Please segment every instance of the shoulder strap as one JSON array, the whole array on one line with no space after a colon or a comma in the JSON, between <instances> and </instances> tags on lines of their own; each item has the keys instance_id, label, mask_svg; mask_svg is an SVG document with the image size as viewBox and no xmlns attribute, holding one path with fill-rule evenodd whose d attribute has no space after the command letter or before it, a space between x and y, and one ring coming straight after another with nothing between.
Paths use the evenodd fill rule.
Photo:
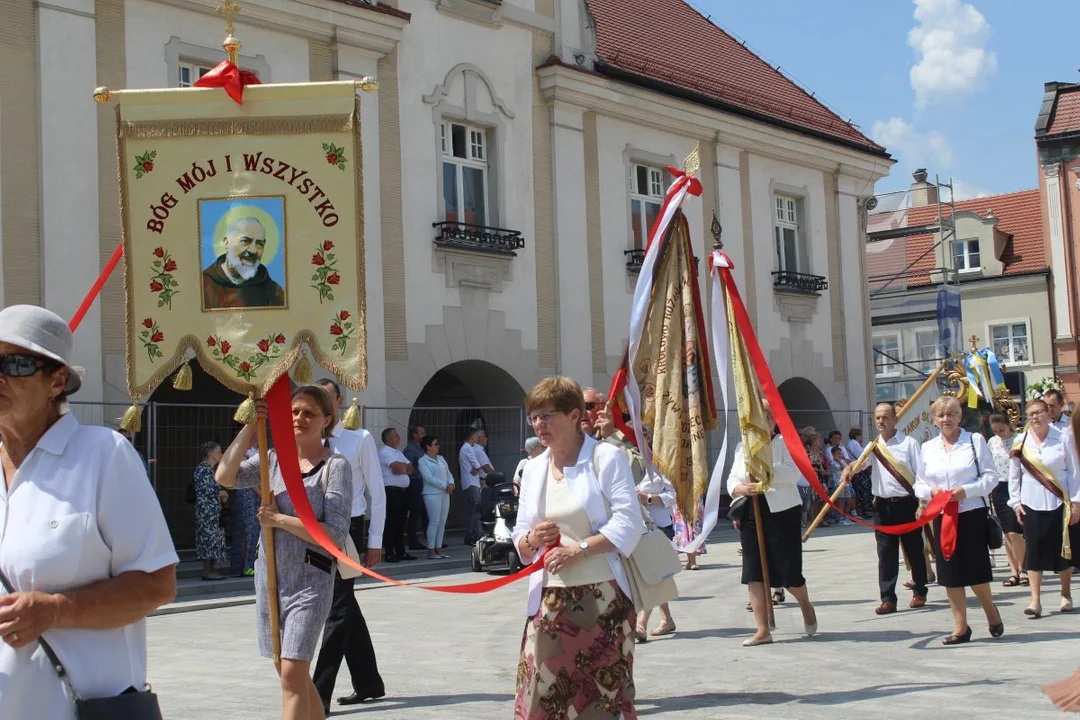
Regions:
<instances>
[{"instance_id":1,"label":"shoulder strap","mask_svg":"<svg viewBox=\"0 0 1080 720\"><path fill-rule=\"evenodd\" d=\"M977 476L981 475L981 471L978 459L977 452L974 446L974 438L975 434L971 432L971 445Z\"/></svg>"},{"instance_id":2,"label":"shoulder strap","mask_svg":"<svg viewBox=\"0 0 1080 720\"><path fill-rule=\"evenodd\" d=\"M68 690L71 696L76 702L81 701L70 680L68 672L57 656L49 643L45 640L43 636L39 636L38 642L61 681ZM4 573L0 569L0 583L8 594L13 594L16 592Z\"/></svg>"}]
</instances>

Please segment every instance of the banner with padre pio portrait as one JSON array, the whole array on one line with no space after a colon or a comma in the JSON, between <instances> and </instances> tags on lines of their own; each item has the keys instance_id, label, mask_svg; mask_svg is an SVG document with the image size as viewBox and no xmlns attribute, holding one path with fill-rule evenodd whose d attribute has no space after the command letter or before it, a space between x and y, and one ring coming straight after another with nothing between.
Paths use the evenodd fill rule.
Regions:
<instances>
[{"instance_id":1,"label":"banner with padre pio portrait","mask_svg":"<svg viewBox=\"0 0 1080 720\"><path fill-rule=\"evenodd\" d=\"M314 359L355 390L366 385L363 228L359 108L353 82L251 86L239 106L220 89L175 89L125 93L118 110L118 145L126 273L128 385L132 397L143 398L191 357L222 383L236 391L262 393L295 362L306 347Z\"/></svg>"}]
</instances>

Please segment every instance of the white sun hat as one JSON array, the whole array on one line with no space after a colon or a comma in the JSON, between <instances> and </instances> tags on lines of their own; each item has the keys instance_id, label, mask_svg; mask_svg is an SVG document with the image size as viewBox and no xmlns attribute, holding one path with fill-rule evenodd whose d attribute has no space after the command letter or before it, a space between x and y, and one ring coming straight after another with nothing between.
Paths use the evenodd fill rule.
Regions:
<instances>
[{"instance_id":1,"label":"white sun hat","mask_svg":"<svg viewBox=\"0 0 1080 720\"><path fill-rule=\"evenodd\" d=\"M31 305L14 305L0 310L0 342L6 342L55 361L68 369L68 378L64 393L70 395L78 391L82 385L81 375L82 369L71 365L69 361L73 346L73 337L67 323L55 313L40 307Z\"/></svg>"}]
</instances>

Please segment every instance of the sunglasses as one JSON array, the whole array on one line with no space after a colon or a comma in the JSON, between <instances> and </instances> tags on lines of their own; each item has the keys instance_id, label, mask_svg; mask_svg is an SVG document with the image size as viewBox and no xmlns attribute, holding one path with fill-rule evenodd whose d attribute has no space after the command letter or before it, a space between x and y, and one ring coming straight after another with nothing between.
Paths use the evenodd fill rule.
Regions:
<instances>
[{"instance_id":1,"label":"sunglasses","mask_svg":"<svg viewBox=\"0 0 1080 720\"><path fill-rule=\"evenodd\" d=\"M24 354L8 354L0 356L0 375L17 378L24 378L32 376L40 370L55 366L49 361L34 355Z\"/></svg>"},{"instance_id":2,"label":"sunglasses","mask_svg":"<svg viewBox=\"0 0 1080 720\"><path fill-rule=\"evenodd\" d=\"M586 402L585 407L586 411L591 411L599 407L601 407L601 403L593 402Z\"/></svg>"}]
</instances>

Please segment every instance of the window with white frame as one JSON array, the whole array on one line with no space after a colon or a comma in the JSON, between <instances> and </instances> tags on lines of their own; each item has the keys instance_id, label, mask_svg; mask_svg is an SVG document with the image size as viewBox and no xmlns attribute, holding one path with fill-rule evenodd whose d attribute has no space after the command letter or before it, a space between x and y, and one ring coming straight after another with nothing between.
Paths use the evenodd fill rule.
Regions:
<instances>
[{"instance_id":1,"label":"window with white frame","mask_svg":"<svg viewBox=\"0 0 1080 720\"><path fill-rule=\"evenodd\" d=\"M937 330L932 329L916 330L915 336L917 360L919 370L926 373L934 372L939 363L940 353Z\"/></svg>"},{"instance_id":2,"label":"window with white frame","mask_svg":"<svg viewBox=\"0 0 1080 720\"><path fill-rule=\"evenodd\" d=\"M212 67L205 66L200 64L188 62L181 62L178 67L178 87L189 87L193 86L195 82L210 71Z\"/></svg>"},{"instance_id":3,"label":"window with white frame","mask_svg":"<svg viewBox=\"0 0 1080 720\"><path fill-rule=\"evenodd\" d=\"M488 130L457 122L448 121L442 123L440 129L440 141L442 153L442 172L444 217L446 221L481 226L489 225L488 197L489 147Z\"/></svg>"},{"instance_id":4,"label":"window with white frame","mask_svg":"<svg viewBox=\"0 0 1080 720\"><path fill-rule=\"evenodd\" d=\"M632 235L632 248L637 249L644 249L648 242L648 235L658 217L665 198L664 172L659 169L639 164L630 164L630 205L631 211L630 224Z\"/></svg>"},{"instance_id":5,"label":"window with white frame","mask_svg":"<svg viewBox=\"0 0 1080 720\"><path fill-rule=\"evenodd\" d=\"M898 377L901 373L901 365L897 361L901 357L901 337L899 332L875 334L873 338L875 377Z\"/></svg>"},{"instance_id":6,"label":"window with white frame","mask_svg":"<svg viewBox=\"0 0 1080 720\"><path fill-rule=\"evenodd\" d=\"M1028 325L1026 321L990 325L991 347L1000 362L1009 365L1028 364L1031 360Z\"/></svg>"},{"instance_id":7,"label":"window with white frame","mask_svg":"<svg viewBox=\"0 0 1080 720\"><path fill-rule=\"evenodd\" d=\"M797 273L802 272L800 265L798 200L789 196L775 195L774 226L777 263L777 267L780 272Z\"/></svg>"},{"instance_id":8,"label":"window with white frame","mask_svg":"<svg viewBox=\"0 0 1080 720\"><path fill-rule=\"evenodd\" d=\"M958 271L965 272L978 271L981 267L980 248L978 239L968 239L957 241L953 243L954 255L954 268Z\"/></svg>"}]
</instances>

